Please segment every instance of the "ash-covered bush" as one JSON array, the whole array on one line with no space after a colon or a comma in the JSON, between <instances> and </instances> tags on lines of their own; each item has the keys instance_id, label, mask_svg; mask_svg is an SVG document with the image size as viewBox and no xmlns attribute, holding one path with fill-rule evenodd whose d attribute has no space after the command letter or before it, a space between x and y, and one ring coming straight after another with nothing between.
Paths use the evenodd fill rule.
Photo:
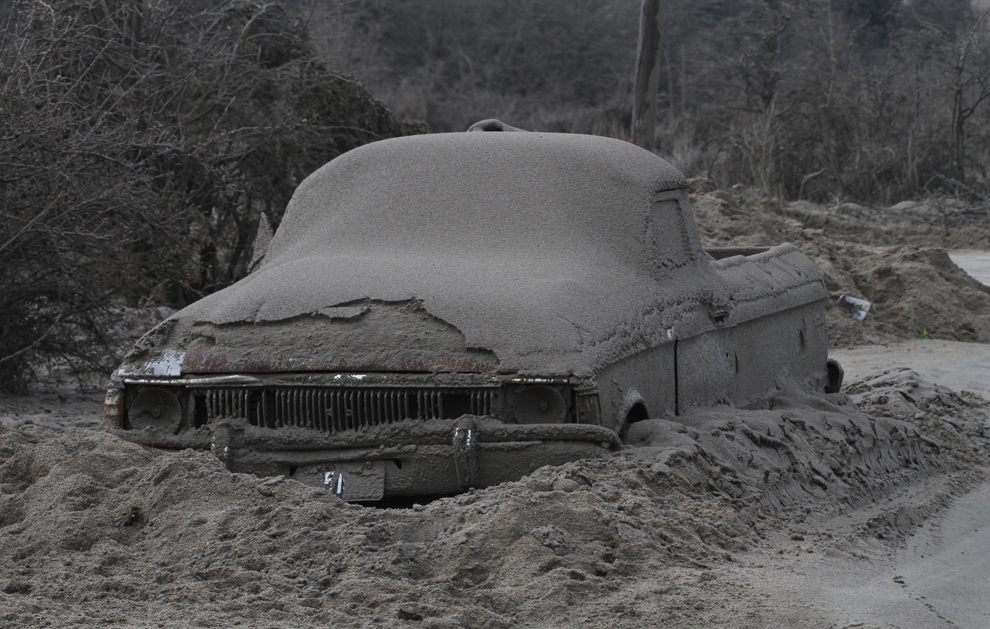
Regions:
<instances>
[{"instance_id":1,"label":"ash-covered bush","mask_svg":"<svg viewBox=\"0 0 990 629\"><path fill-rule=\"evenodd\" d=\"M355 81L334 72L315 57L305 26L273 4L255 0L234 0L201 12L186 0L139 2L131 0L21 0L15 6L0 48L0 390L22 388L37 357L57 357L80 366L109 368L115 360L114 308L165 303L180 307L243 276L261 211L277 222L293 189L307 174L339 154L366 142L416 131L396 118Z\"/></svg>"}]
</instances>

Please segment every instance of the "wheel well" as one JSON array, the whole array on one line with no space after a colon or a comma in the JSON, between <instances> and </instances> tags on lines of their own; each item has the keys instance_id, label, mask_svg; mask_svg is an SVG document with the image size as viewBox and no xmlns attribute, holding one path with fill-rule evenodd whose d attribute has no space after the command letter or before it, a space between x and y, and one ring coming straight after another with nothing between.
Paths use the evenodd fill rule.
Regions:
<instances>
[{"instance_id":1,"label":"wheel well","mask_svg":"<svg viewBox=\"0 0 990 629\"><path fill-rule=\"evenodd\" d=\"M844 376L844 371L840 364L834 359L827 359L827 384L824 390L827 393L836 393L840 392Z\"/></svg>"},{"instance_id":2,"label":"wheel well","mask_svg":"<svg viewBox=\"0 0 990 629\"><path fill-rule=\"evenodd\" d=\"M628 410L626 417L626 424L627 426L637 422L649 419L649 415L646 406L643 402L637 402Z\"/></svg>"}]
</instances>

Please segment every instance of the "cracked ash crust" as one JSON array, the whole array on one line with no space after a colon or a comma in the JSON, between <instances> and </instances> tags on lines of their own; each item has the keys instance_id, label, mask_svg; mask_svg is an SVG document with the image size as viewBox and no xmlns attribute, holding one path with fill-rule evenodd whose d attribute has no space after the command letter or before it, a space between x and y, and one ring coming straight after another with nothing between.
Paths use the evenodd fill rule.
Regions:
<instances>
[{"instance_id":1,"label":"cracked ash crust","mask_svg":"<svg viewBox=\"0 0 990 629\"><path fill-rule=\"evenodd\" d=\"M446 371L491 372L497 371L499 360L492 351L467 347L464 335L456 328L429 314L417 300L391 303L363 299L355 305L324 309L279 320L234 322L220 324L198 321L183 329L183 336L177 343L187 348L182 367L190 372L261 371L348 371L403 372Z\"/></svg>"}]
</instances>

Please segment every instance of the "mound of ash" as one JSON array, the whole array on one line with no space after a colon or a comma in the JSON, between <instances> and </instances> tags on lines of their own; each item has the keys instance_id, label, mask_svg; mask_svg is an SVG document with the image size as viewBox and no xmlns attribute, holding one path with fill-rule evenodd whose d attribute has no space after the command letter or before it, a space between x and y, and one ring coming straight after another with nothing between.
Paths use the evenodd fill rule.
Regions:
<instances>
[{"instance_id":1,"label":"mound of ash","mask_svg":"<svg viewBox=\"0 0 990 629\"><path fill-rule=\"evenodd\" d=\"M986 404L897 373L851 385L854 395L812 395L785 387L768 410L697 409L672 420L645 420L630 427L627 448L612 458L544 468L522 480L402 509L377 509L343 503L327 493L281 477L265 479L227 472L211 453L145 449L96 430L52 431L29 425L0 431L0 627L51 625L103 626L110 623L171 627L252 625L306 627L356 627L416 622L429 627L640 626L647 619L673 626L737 617L741 627L759 612L759 600L746 597L747 586L724 569L766 543L766 531L801 522L807 513L835 513L874 501L914 480L972 467L985 446ZM715 595L733 606L712 605Z\"/></svg>"}]
</instances>

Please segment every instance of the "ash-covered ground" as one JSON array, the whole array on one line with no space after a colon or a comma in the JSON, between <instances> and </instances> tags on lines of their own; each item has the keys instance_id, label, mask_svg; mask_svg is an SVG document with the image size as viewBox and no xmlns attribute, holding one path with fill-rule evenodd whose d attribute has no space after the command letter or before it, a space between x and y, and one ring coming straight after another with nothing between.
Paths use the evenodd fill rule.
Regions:
<instances>
[{"instance_id":1,"label":"ash-covered ground","mask_svg":"<svg viewBox=\"0 0 990 629\"><path fill-rule=\"evenodd\" d=\"M844 616L820 596L849 566L884 566L964 494L985 481L990 405L980 396L935 385L905 368L859 375L838 394L813 394L785 384L769 409L702 408L673 420L648 420L632 426L626 448L612 458L544 468L520 481L405 508L384 509L352 505L288 479L231 474L209 453L155 450L130 444L100 431L100 391L53 385L33 396L0 400L0 623L0 627L69 626L185 627L194 626L307 627L796 627L885 626ZM856 229L818 224L814 208L776 205L744 192L702 191L692 197L705 241L716 245L795 243L823 268L830 293L864 297L874 303L864 323L853 320L837 307L829 311L831 333L842 346L917 337L920 329L937 338L990 343L990 291L949 262L944 246L982 247L969 222L926 236L919 224L871 227L869 244L851 242ZM967 242L951 242L953 230L967 233Z\"/></svg>"},{"instance_id":2,"label":"ash-covered ground","mask_svg":"<svg viewBox=\"0 0 990 629\"><path fill-rule=\"evenodd\" d=\"M373 627L412 623L424 627L779 626L784 609L750 574L766 555L802 542L810 551L862 556L864 542L896 545L960 491L982 479L990 405L980 398L934 386L905 369L850 384L850 394L818 395L783 389L771 410L701 409L674 421L648 420L632 427L628 447L614 458L543 468L524 480L404 509L379 509L346 504L326 493L283 478L263 479L229 472L208 452L154 450L127 443L98 430L77 428L61 431L30 425L0 428L0 626L158 626ZM823 538L816 523L851 517L849 524ZM894 500L908 487L911 501Z\"/></svg>"}]
</instances>

